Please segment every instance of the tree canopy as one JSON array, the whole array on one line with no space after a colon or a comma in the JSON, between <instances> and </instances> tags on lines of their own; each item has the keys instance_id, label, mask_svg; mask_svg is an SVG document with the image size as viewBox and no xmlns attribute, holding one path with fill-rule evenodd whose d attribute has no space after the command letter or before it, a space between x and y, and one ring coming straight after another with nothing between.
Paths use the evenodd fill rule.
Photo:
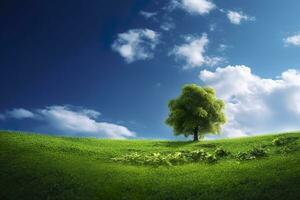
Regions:
<instances>
[{"instance_id":1,"label":"tree canopy","mask_svg":"<svg viewBox=\"0 0 300 200\"><path fill-rule=\"evenodd\" d=\"M170 112L168 118L165 120L167 124L173 127L174 134L177 135L183 134L187 137L190 135L194 135L194 141L198 141L199 137L202 137L206 134L218 134L221 130L221 126L226 122L226 118L224 112L225 105L223 101L219 99L217 99L216 94L214 89L210 87L201 87L195 84L188 84L183 87L182 92L177 98L170 100L168 105Z\"/></svg>"}]
</instances>

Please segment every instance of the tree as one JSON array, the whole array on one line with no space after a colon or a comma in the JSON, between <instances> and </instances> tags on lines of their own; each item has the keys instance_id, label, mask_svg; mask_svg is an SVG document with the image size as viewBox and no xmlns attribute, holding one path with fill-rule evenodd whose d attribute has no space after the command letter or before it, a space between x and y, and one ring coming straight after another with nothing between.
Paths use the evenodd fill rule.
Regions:
<instances>
[{"instance_id":1,"label":"tree","mask_svg":"<svg viewBox=\"0 0 300 200\"><path fill-rule=\"evenodd\" d=\"M223 101L216 98L215 89L208 87L201 87L195 84L188 84L183 87L182 92L180 96L174 99L170 100L168 105L170 112L168 117L166 120L166 124L171 125L176 136L177 135L184 134L187 138L190 134L194 136L194 141L199 141L199 136L202 137L208 133L215 134L219 133L221 129L221 125L226 122L226 118L224 113L224 109L225 105Z\"/></svg>"}]
</instances>

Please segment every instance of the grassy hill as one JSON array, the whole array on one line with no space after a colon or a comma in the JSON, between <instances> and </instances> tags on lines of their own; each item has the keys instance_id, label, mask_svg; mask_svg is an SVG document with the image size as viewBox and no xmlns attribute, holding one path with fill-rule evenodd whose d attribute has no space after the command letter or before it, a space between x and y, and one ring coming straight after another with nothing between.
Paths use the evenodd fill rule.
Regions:
<instances>
[{"instance_id":1,"label":"grassy hill","mask_svg":"<svg viewBox=\"0 0 300 200\"><path fill-rule=\"evenodd\" d=\"M229 139L210 141L202 141L197 143L187 142L143 140L114 140L75 138L59 137L11 132L0 132L0 200L13 199L48 199L73 199L106 199L184 199L250 199L300 199L300 133L293 133L236 139ZM174 155L178 152L196 152L201 150L215 157L215 150L221 147L230 154L219 158L213 162L209 162L205 159L194 162L175 163L170 166L163 163L152 165L147 162L143 163L121 160L128 155L148 155L145 159L158 154L167 155ZM261 148L265 154L247 157L257 147Z\"/></svg>"}]
</instances>

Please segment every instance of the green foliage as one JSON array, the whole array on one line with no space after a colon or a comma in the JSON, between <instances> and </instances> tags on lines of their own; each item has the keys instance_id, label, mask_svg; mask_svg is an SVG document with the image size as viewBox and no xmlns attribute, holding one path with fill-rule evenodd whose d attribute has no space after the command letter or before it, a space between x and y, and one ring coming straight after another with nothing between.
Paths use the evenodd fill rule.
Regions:
<instances>
[{"instance_id":1,"label":"green foliage","mask_svg":"<svg viewBox=\"0 0 300 200\"><path fill-rule=\"evenodd\" d=\"M185 155L191 160L195 162L202 161L200 160L205 160L206 157L208 153L203 149L199 150L189 151L185 151Z\"/></svg>"},{"instance_id":2,"label":"green foliage","mask_svg":"<svg viewBox=\"0 0 300 200\"><path fill-rule=\"evenodd\" d=\"M236 159L240 161L249 160L255 159L255 157L254 156L250 156L247 152L238 152L235 157Z\"/></svg>"},{"instance_id":3,"label":"green foliage","mask_svg":"<svg viewBox=\"0 0 300 200\"><path fill-rule=\"evenodd\" d=\"M272 140L272 144L276 146L282 146L292 143L299 138L295 137L285 137L281 136L283 137L276 137L276 138Z\"/></svg>"},{"instance_id":4,"label":"green foliage","mask_svg":"<svg viewBox=\"0 0 300 200\"><path fill-rule=\"evenodd\" d=\"M215 151L215 156L218 157L225 157L229 155L231 154L229 153L231 152L227 151L221 147L218 147Z\"/></svg>"},{"instance_id":5,"label":"green foliage","mask_svg":"<svg viewBox=\"0 0 300 200\"><path fill-rule=\"evenodd\" d=\"M254 159L263 157L267 155L267 154L266 150L260 147L255 147L250 150L246 152L238 152L235 157L237 160L241 161L248 160L252 160Z\"/></svg>"},{"instance_id":6,"label":"green foliage","mask_svg":"<svg viewBox=\"0 0 300 200\"><path fill-rule=\"evenodd\" d=\"M205 158L208 163L213 163L217 162L217 159L215 155L208 153Z\"/></svg>"},{"instance_id":7,"label":"green foliage","mask_svg":"<svg viewBox=\"0 0 300 200\"><path fill-rule=\"evenodd\" d=\"M260 147L255 147L249 151L249 155L252 156L254 156L256 158L263 157L267 155L267 154L266 150Z\"/></svg>"},{"instance_id":8,"label":"green foliage","mask_svg":"<svg viewBox=\"0 0 300 200\"><path fill-rule=\"evenodd\" d=\"M297 150L297 145L295 144L298 138L299 137L292 137L280 136L282 137L277 137L272 140L272 144L275 146L280 147L275 151L281 154L287 154L293 152Z\"/></svg>"},{"instance_id":9,"label":"green foliage","mask_svg":"<svg viewBox=\"0 0 300 200\"><path fill-rule=\"evenodd\" d=\"M114 161L133 164L142 165L160 166L165 165L170 166L191 163L196 162L205 161L209 163L213 163L217 161L217 160L216 156L207 152L202 149L201 150L189 151L185 151L170 153L159 153L161 152L152 153L148 154L135 152L131 154L126 154L126 155L113 158L111 159Z\"/></svg>"},{"instance_id":10,"label":"green foliage","mask_svg":"<svg viewBox=\"0 0 300 200\"><path fill-rule=\"evenodd\" d=\"M226 118L224 112L224 102L221 100L216 98L215 91L213 88L205 87L201 87L195 84L190 84L183 87L181 95L175 99L170 100L168 107L170 111L168 118L166 120L167 124L173 127L174 135L184 134L186 137L193 134L198 134L201 138L205 134L210 133L214 134L219 133L221 129L221 125L226 122Z\"/></svg>"},{"instance_id":11,"label":"green foliage","mask_svg":"<svg viewBox=\"0 0 300 200\"><path fill-rule=\"evenodd\" d=\"M281 153L282 154L287 154L292 152L296 150L295 149L293 146L284 146L280 148L280 150L279 148L277 152Z\"/></svg>"},{"instance_id":12,"label":"green foliage","mask_svg":"<svg viewBox=\"0 0 300 200\"><path fill-rule=\"evenodd\" d=\"M274 139L273 138L272 144L276 146L281 146L285 144L286 144L287 141L285 137L278 137Z\"/></svg>"}]
</instances>

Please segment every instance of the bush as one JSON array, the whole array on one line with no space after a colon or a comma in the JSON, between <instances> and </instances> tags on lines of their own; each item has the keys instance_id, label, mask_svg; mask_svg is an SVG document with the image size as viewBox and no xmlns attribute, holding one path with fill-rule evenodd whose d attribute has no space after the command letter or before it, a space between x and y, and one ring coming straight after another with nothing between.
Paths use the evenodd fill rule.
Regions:
<instances>
[{"instance_id":1,"label":"bush","mask_svg":"<svg viewBox=\"0 0 300 200\"><path fill-rule=\"evenodd\" d=\"M185 155L181 152L174 152L176 153L164 155L162 156L170 166L171 163L171 165L175 165L182 164L188 162L188 161Z\"/></svg>"},{"instance_id":2,"label":"bush","mask_svg":"<svg viewBox=\"0 0 300 200\"><path fill-rule=\"evenodd\" d=\"M255 147L254 148L246 152L238 152L238 153L235 157L236 159L240 161L247 160L252 160L258 158L263 157L267 155L267 153L263 148Z\"/></svg>"},{"instance_id":3,"label":"bush","mask_svg":"<svg viewBox=\"0 0 300 200\"><path fill-rule=\"evenodd\" d=\"M239 153L235 156L237 160L242 161L246 160L250 160L255 159L255 157L250 155L246 152L237 152Z\"/></svg>"},{"instance_id":4,"label":"bush","mask_svg":"<svg viewBox=\"0 0 300 200\"><path fill-rule=\"evenodd\" d=\"M209 163L213 163L217 161L217 160L216 156L208 153L205 157L206 161Z\"/></svg>"},{"instance_id":5,"label":"bush","mask_svg":"<svg viewBox=\"0 0 300 200\"><path fill-rule=\"evenodd\" d=\"M202 148L201 150L191 151L185 152L185 156L189 158L190 159L195 162L203 160L205 160L207 153L208 152L205 152Z\"/></svg>"},{"instance_id":6,"label":"bush","mask_svg":"<svg viewBox=\"0 0 300 200\"><path fill-rule=\"evenodd\" d=\"M225 157L229 155L231 153L227 151L221 147L218 147L215 151L215 156L218 157Z\"/></svg>"},{"instance_id":7,"label":"bush","mask_svg":"<svg viewBox=\"0 0 300 200\"><path fill-rule=\"evenodd\" d=\"M202 148L201 150L191 151L186 151L170 153L157 153L143 154L135 152L131 154L124 155L119 157L112 158L113 161L133 164L140 165L149 165L156 166L165 165L169 166L182 164L187 163L199 162L200 161L205 161L209 163L213 163L217 161L217 160L216 156L207 152L205 152Z\"/></svg>"},{"instance_id":8,"label":"bush","mask_svg":"<svg viewBox=\"0 0 300 200\"><path fill-rule=\"evenodd\" d=\"M292 143L298 139L297 137L285 137L281 136L283 137L278 137L272 140L272 144L276 146L282 146Z\"/></svg>"},{"instance_id":9,"label":"bush","mask_svg":"<svg viewBox=\"0 0 300 200\"><path fill-rule=\"evenodd\" d=\"M257 157L261 157L266 156L267 152L262 148L254 147L253 149L249 151L249 155L252 156Z\"/></svg>"},{"instance_id":10,"label":"bush","mask_svg":"<svg viewBox=\"0 0 300 200\"><path fill-rule=\"evenodd\" d=\"M274 139L273 138L272 144L276 146L282 146L286 144L287 143L287 139L284 137L278 137Z\"/></svg>"},{"instance_id":11,"label":"bush","mask_svg":"<svg viewBox=\"0 0 300 200\"><path fill-rule=\"evenodd\" d=\"M297 150L296 146L297 146L295 142L298 138L299 137L288 137L280 136L282 137L278 137L272 140L272 144L275 146L280 147L275 151L278 153L285 154L290 153Z\"/></svg>"},{"instance_id":12,"label":"bush","mask_svg":"<svg viewBox=\"0 0 300 200\"><path fill-rule=\"evenodd\" d=\"M286 154L296 151L296 147L292 145L286 145L288 146L283 146L278 149L277 152L277 153Z\"/></svg>"}]
</instances>

